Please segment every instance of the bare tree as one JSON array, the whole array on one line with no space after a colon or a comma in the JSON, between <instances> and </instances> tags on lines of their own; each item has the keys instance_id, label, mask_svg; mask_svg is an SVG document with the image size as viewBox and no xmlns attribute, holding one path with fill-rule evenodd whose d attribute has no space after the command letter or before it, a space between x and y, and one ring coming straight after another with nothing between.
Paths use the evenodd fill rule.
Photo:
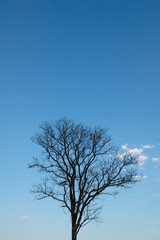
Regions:
<instances>
[{"instance_id":1,"label":"bare tree","mask_svg":"<svg viewBox=\"0 0 160 240\"><path fill-rule=\"evenodd\" d=\"M134 156L129 153L119 154L112 142L111 138L108 134L106 129L98 128L92 129L81 124L76 124L72 121L65 118L53 123L44 122L40 127L40 132L33 137L32 140L43 148L42 160L35 158L33 162L28 168L36 168L46 176L39 185L34 186L33 191L36 195L38 199L44 199L49 197L58 201L62 204L62 207L67 208L71 215L72 231L72 240L76 240L79 229L94 219L95 221L98 216L100 208L97 206L95 201L103 194L109 195L117 193L116 189L129 187L136 182L137 168L138 161L136 156Z\"/></svg>"}]
</instances>

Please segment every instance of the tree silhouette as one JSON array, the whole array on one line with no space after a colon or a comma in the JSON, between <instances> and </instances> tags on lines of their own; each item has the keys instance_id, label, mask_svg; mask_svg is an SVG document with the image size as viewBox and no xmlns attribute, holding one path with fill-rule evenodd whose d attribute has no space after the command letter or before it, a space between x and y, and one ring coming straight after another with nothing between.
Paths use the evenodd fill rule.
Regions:
<instances>
[{"instance_id":1,"label":"tree silhouette","mask_svg":"<svg viewBox=\"0 0 160 240\"><path fill-rule=\"evenodd\" d=\"M128 153L119 154L117 149L113 144L111 138L108 134L106 129L98 128L90 128L82 124L77 124L67 118L63 118L53 123L44 122L40 127L40 132L35 135L32 139L35 143L41 146L43 150L42 159L34 158L33 163L29 165L29 168L36 168L46 176L39 185L35 185L32 192L36 194L37 199L51 198L60 202L63 207L67 208L71 215L72 233L72 240L76 240L79 230L88 223L93 220L97 220L100 209L95 202L103 194L109 195L116 194L118 188L132 187L130 186L137 181L137 167L138 161L137 156L134 156Z\"/></svg>"}]
</instances>

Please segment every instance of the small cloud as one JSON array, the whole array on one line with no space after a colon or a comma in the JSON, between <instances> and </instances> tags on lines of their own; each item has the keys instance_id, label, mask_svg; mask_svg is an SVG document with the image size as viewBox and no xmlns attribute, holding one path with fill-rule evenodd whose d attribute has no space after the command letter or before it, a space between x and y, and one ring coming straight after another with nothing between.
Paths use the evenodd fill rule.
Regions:
<instances>
[{"instance_id":1,"label":"small cloud","mask_svg":"<svg viewBox=\"0 0 160 240\"><path fill-rule=\"evenodd\" d=\"M147 179L149 177L146 175L141 178L143 179Z\"/></svg>"},{"instance_id":2,"label":"small cloud","mask_svg":"<svg viewBox=\"0 0 160 240\"><path fill-rule=\"evenodd\" d=\"M135 149L130 149L129 151L131 154L138 155L142 154L143 150L144 149L137 148L133 148Z\"/></svg>"},{"instance_id":3,"label":"small cloud","mask_svg":"<svg viewBox=\"0 0 160 240\"><path fill-rule=\"evenodd\" d=\"M158 168L158 166L156 165L154 165L154 168Z\"/></svg>"},{"instance_id":4,"label":"small cloud","mask_svg":"<svg viewBox=\"0 0 160 240\"><path fill-rule=\"evenodd\" d=\"M133 148L129 148L128 145L129 144L124 144L126 145L122 145L121 148L121 149L130 154L136 156L138 156L139 160L139 165L140 165L142 166L148 158L148 156L144 155L143 156L144 147L142 148L135 148L137 147ZM149 148L149 145L144 146L147 148ZM119 155L122 156L123 156L123 154Z\"/></svg>"},{"instance_id":5,"label":"small cloud","mask_svg":"<svg viewBox=\"0 0 160 240\"><path fill-rule=\"evenodd\" d=\"M148 158L148 156L142 155L140 155L139 158L139 165L143 165L144 163Z\"/></svg>"},{"instance_id":6,"label":"small cloud","mask_svg":"<svg viewBox=\"0 0 160 240\"><path fill-rule=\"evenodd\" d=\"M160 197L160 192L156 194L153 194L154 197Z\"/></svg>"},{"instance_id":7,"label":"small cloud","mask_svg":"<svg viewBox=\"0 0 160 240\"><path fill-rule=\"evenodd\" d=\"M144 175L146 176L136 175L138 176L134 176L134 180L143 180L148 178L148 176Z\"/></svg>"},{"instance_id":8,"label":"small cloud","mask_svg":"<svg viewBox=\"0 0 160 240\"><path fill-rule=\"evenodd\" d=\"M152 158L153 163L154 162L156 162L160 161L160 158Z\"/></svg>"},{"instance_id":9,"label":"small cloud","mask_svg":"<svg viewBox=\"0 0 160 240\"><path fill-rule=\"evenodd\" d=\"M160 178L157 178L153 179L154 182L156 182L160 183Z\"/></svg>"},{"instance_id":10,"label":"small cloud","mask_svg":"<svg viewBox=\"0 0 160 240\"><path fill-rule=\"evenodd\" d=\"M124 169L121 170L125 172L128 170L124 168Z\"/></svg>"},{"instance_id":11,"label":"small cloud","mask_svg":"<svg viewBox=\"0 0 160 240\"><path fill-rule=\"evenodd\" d=\"M144 145L143 148L145 149L149 149L154 148L154 145Z\"/></svg>"},{"instance_id":12,"label":"small cloud","mask_svg":"<svg viewBox=\"0 0 160 240\"><path fill-rule=\"evenodd\" d=\"M122 145L121 148L125 151L129 150L128 149L128 145L126 144L124 145Z\"/></svg>"},{"instance_id":13,"label":"small cloud","mask_svg":"<svg viewBox=\"0 0 160 240\"><path fill-rule=\"evenodd\" d=\"M18 219L23 220L29 218L29 216L27 215L23 215L25 216L22 216Z\"/></svg>"}]
</instances>

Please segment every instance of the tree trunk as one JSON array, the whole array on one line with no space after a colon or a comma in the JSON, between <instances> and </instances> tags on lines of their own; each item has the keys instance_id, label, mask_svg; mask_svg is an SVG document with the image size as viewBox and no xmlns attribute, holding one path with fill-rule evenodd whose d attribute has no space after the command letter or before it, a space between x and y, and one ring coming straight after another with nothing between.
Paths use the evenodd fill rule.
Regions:
<instances>
[{"instance_id":1,"label":"tree trunk","mask_svg":"<svg viewBox=\"0 0 160 240\"><path fill-rule=\"evenodd\" d=\"M77 234L73 226L72 227L72 240L77 240Z\"/></svg>"},{"instance_id":2,"label":"tree trunk","mask_svg":"<svg viewBox=\"0 0 160 240\"><path fill-rule=\"evenodd\" d=\"M76 226L76 222L75 217L72 216L72 240L77 240L77 232L76 229L77 231Z\"/></svg>"}]
</instances>

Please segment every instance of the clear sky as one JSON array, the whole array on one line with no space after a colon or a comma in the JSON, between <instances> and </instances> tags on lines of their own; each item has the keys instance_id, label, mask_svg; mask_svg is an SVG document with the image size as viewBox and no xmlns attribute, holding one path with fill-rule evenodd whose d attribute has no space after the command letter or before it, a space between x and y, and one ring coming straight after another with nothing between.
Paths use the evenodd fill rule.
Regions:
<instances>
[{"instance_id":1,"label":"clear sky","mask_svg":"<svg viewBox=\"0 0 160 240\"><path fill-rule=\"evenodd\" d=\"M53 121L65 116L93 127L93 126L108 127L114 141L120 148L139 153L142 161L140 169L143 173L143 180L132 189L123 191L115 198L111 197L105 198L102 214L102 223L97 225L92 223L81 230L78 240L129 240L160 240L160 234L160 107L160 0L154 0L98 0L56 0L0 0L0 7L0 150L0 240L71 240L70 216L65 214L56 201L50 200L36 201L29 191L34 183L39 180L36 171L27 169L27 164L31 162L33 156L40 156L40 149L30 141L30 137L38 130L39 124L43 121Z\"/></svg>"}]
</instances>

